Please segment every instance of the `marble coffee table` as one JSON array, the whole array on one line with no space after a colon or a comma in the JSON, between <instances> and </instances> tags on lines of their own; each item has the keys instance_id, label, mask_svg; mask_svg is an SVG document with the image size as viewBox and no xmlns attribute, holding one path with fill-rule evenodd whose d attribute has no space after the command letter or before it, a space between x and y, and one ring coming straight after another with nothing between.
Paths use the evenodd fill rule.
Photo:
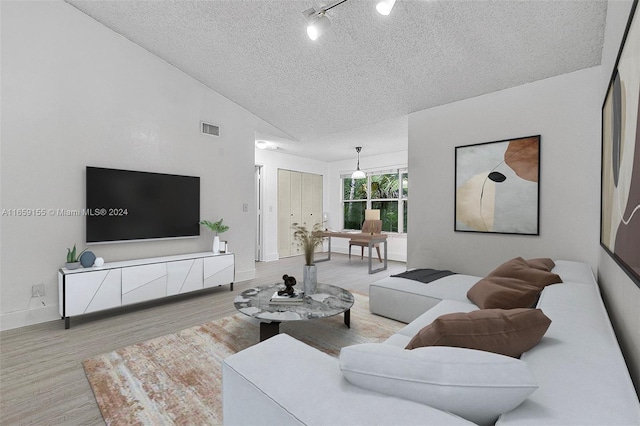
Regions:
<instances>
[{"instance_id":1,"label":"marble coffee table","mask_svg":"<svg viewBox=\"0 0 640 426\"><path fill-rule=\"evenodd\" d=\"M233 300L236 309L244 314L260 320L260 342L279 333L279 323L286 321L298 321L325 318L344 313L344 324L350 328L350 310L354 302L354 297L349 291L333 285L318 283L315 294L305 295L303 303L298 305L275 304L270 302L271 297L276 291L285 287L281 284L274 284L256 287L245 290Z\"/></svg>"}]
</instances>

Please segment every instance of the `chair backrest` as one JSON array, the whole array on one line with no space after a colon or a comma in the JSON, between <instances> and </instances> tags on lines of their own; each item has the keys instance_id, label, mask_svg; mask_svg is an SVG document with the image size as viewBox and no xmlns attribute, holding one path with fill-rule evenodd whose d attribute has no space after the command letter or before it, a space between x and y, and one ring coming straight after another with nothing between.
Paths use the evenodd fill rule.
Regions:
<instances>
[{"instance_id":1,"label":"chair backrest","mask_svg":"<svg viewBox=\"0 0 640 426\"><path fill-rule=\"evenodd\" d=\"M367 233L380 234L382 230L382 220L365 220L363 223L362 227L362 231L363 233Z\"/></svg>"}]
</instances>

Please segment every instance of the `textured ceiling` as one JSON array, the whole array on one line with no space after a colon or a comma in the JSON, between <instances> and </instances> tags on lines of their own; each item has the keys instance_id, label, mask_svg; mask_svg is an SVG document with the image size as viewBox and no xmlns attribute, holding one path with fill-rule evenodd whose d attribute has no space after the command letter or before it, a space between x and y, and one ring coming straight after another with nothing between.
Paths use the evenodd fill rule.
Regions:
<instances>
[{"instance_id":1,"label":"textured ceiling","mask_svg":"<svg viewBox=\"0 0 640 426\"><path fill-rule=\"evenodd\" d=\"M417 111L601 64L607 1L515 1L416 1L398 0L390 15L385 17L375 11L375 1L351 0L329 11L333 26L314 43L306 35L306 21L301 12L312 6L318 7L327 4L319 1L242 0L208 1L107 1L65 0L70 4L250 111L288 135L290 140L265 134L259 136L277 142L283 152L328 161L355 157L355 145L363 146L362 156L407 149L407 114Z\"/></svg>"}]
</instances>

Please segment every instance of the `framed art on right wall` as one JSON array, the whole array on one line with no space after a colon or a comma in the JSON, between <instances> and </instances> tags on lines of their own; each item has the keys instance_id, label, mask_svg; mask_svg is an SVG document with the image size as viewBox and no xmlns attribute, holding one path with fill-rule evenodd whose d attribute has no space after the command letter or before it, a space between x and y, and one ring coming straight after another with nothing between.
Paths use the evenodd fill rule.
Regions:
<instances>
[{"instance_id":1,"label":"framed art on right wall","mask_svg":"<svg viewBox=\"0 0 640 426\"><path fill-rule=\"evenodd\" d=\"M640 93L640 19L637 12L638 0L633 5L602 108L601 222L600 243L607 253L613 258L638 286L640 286Z\"/></svg>"}]
</instances>

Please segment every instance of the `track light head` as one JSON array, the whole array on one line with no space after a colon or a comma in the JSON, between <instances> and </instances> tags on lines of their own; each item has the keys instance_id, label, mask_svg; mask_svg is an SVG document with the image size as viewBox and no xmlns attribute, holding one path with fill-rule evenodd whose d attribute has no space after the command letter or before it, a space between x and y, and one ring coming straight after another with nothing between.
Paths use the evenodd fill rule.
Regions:
<instances>
[{"instance_id":1,"label":"track light head","mask_svg":"<svg viewBox=\"0 0 640 426\"><path fill-rule=\"evenodd\" d=\"M310 39L314 41L322 35L330 26L331 22L324 12L320 12L312 22L308 25L307 29L307 33Z\"/></svg>"},{"instance_id":2,"label":"track light head","mask_svg":"<svg viewBox=\"0 0 640 426\"><path fill-rule=\"evenodd\" d=\"M376 6L376 10L382 15L386 16L389 15L396 1L397 0L381 0Z\"/></svg>"},{"instance_id":3,"label":"track light head","mask_svg":"<svg viewBox=\"0 0 640 426\"><path fill-rule=\"evenodd\" d=\"M331 23L330 19L326 16L326 12L348 1L349 0L334 0L333 3L327 5L318 10L312 7L302 12L306 19L309 23L307 27L307 33L310 39L314 41L318 38L330 27ZM389 15L396 1L397 0L380 0L377 5L376 8L379 13L383 15Z\"/></svg>"}]
</instances>

